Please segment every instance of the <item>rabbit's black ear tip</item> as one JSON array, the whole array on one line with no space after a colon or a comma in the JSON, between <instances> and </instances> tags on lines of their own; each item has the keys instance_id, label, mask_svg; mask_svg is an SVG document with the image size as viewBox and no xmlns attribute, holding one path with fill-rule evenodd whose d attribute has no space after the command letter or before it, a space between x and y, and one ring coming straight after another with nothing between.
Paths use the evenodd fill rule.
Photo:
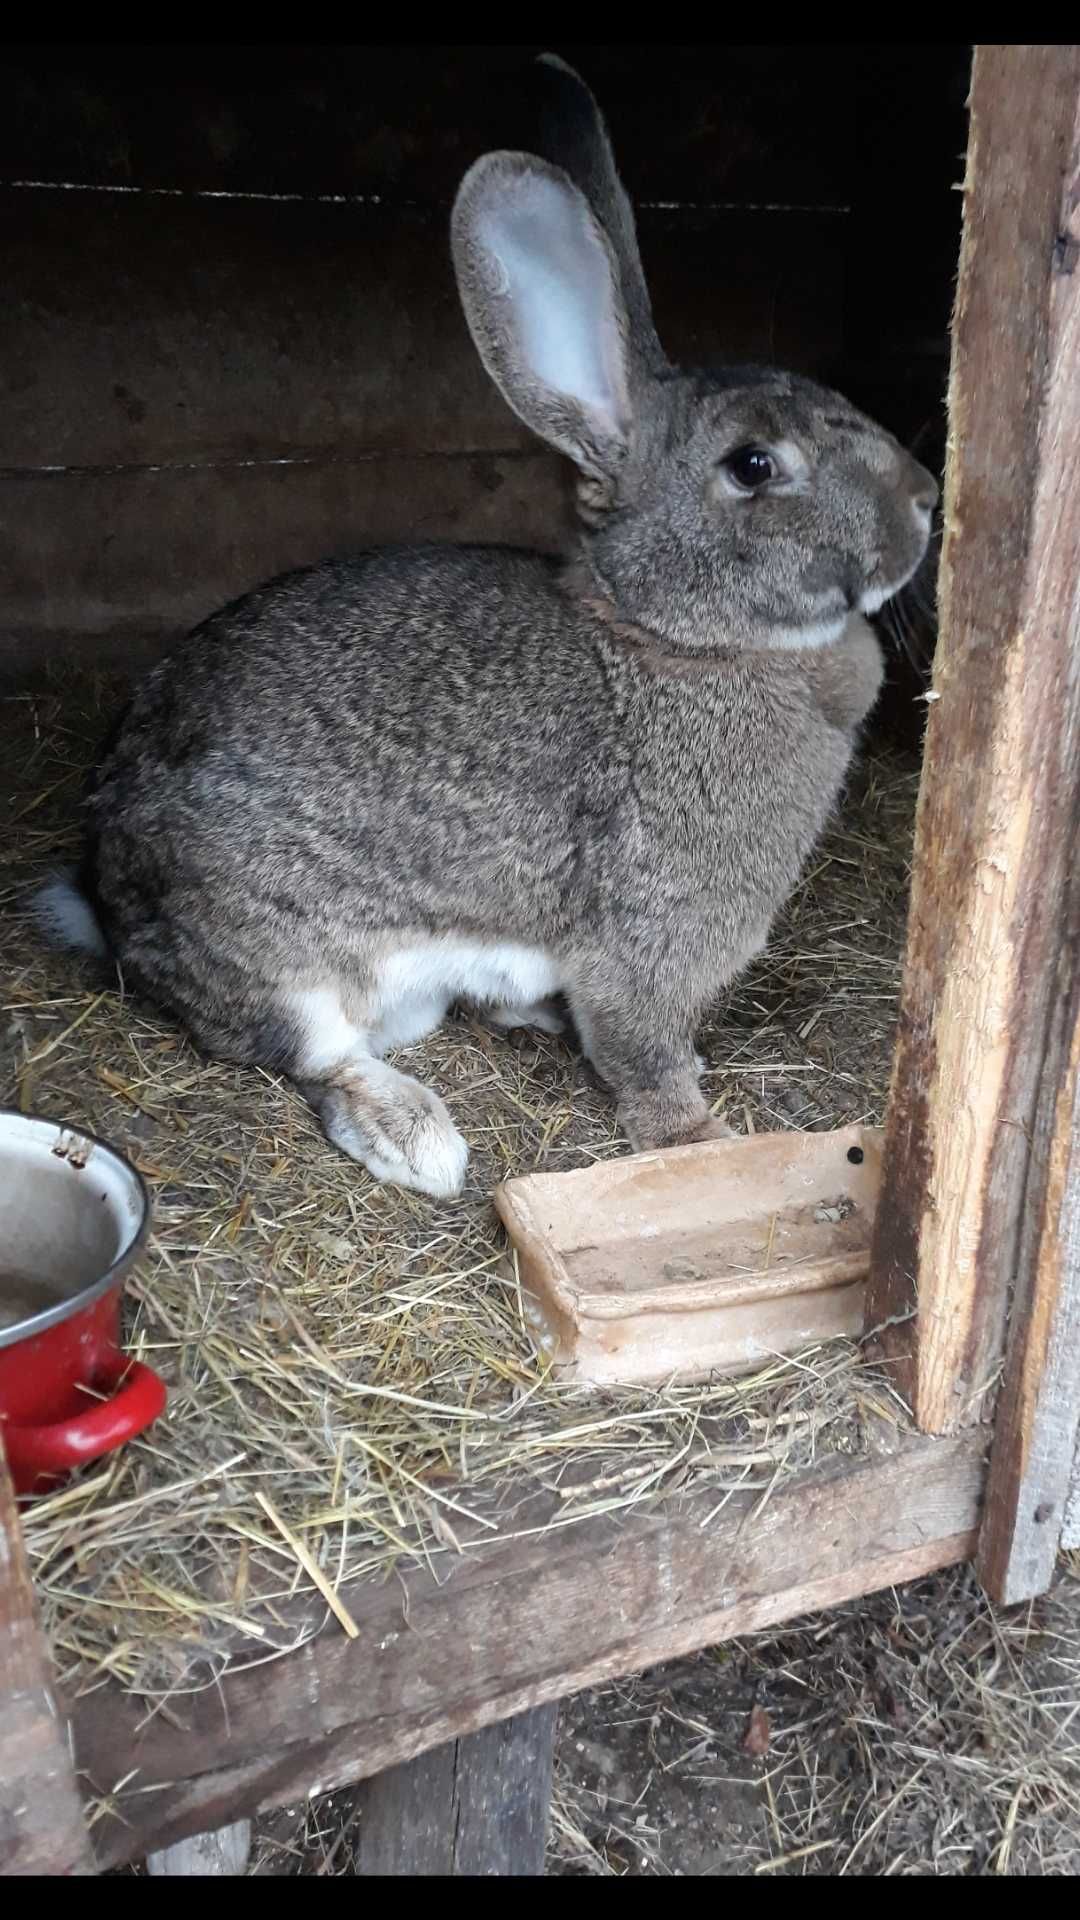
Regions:
<instances>
[{"instance_id":1,"label":"rabbit's black ear tip","mask_svg":"<svg viewBox=\"0 0 1080 1920\"><path fill-rule=\"evenodd\" d=\"M550 52L545 52L537 56L536 64L546 66L561 72L575 80L579 81L580 77L571 66L558 55Z\"/></svg>"}]
</instances>

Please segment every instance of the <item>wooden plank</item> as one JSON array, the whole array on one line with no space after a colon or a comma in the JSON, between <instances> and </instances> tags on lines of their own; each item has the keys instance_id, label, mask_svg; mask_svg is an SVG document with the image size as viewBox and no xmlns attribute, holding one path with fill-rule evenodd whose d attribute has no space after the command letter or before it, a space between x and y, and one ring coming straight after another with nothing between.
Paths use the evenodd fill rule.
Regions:
<instances>
[{"instance_id":1,"label":"wooden plank","mask_svg":"<svg viewBox=\"0 0 1080 1920\"><path fill-rule=\"evenodd\" d=\"M385 1770L362 1783L358 1791L359 1831L355 1852L357 1873L366 1876L468 1876L535 1877L543 1874L552 1787L557 1704L521 1714L430 1750L411 1761Z\"/></svg>"},{"instance_id":2,"label":"wooden plank","mask_svg":"<svg viewBox=\"0 0 1080 1920\"><path fill-rule=\"evenodd\" d=\"M149 1855L145 1863L149 1877L239 1877L246 1873L251 1853L252 1829L250 1820L242 1820L216 1830L198 1834Z\"/></svg>"},{"instance_id":3,"label":"wooden plank","mask_svg":"<svg viewBox=\"0 0 1080 1920\"><path fill-rule=\"evenodd\" d=\"M0 63L0 177L99 182L121 188L145 184L190 191L362 194L445 202L479 152L531 146L530 63L550 42L479 45L293 44L201 47L128 45L7 45ZM852 49L802 44L796 53L777 45L577 45L558 41L553 49L584 72L610 115L633 193L667 199L843 204L851 171ZM935 48L925 48L921 79L934 69Z\"/></svg>"},{"instance_id":4,"label":"wooden plank","mask_svg":"<svg viewBox=\"0 0 1080 1920\"><path fill-rule=\"evenodd\" d=\"M1078 1437L1078 1445L1075 1453L1066 1503L1060 1543L1061 1548L1065 1550L1080 1550L1080 1437Z\"/></svg>"},{"instance_id":5,"label":"wooden plank","mask_svg":"<svg viewBox=\"0 0 1080 1920\"><path fill-rule=\"evenodd\" d=\"M0 672L21 674L63 652L89 662L123 661L134 639L145 653L278 572L361 547L396 540L485 540L553 549L567 526L566 473L556 455L541 452L516 456L397 458L370 461L0 479L0 577L4 582L4 621L0 633Z\"/></svg>"},{"instance_id":6,"label":"wooden plank","mask_svg":"<svg viewBox=\"0 0 1080 1920\"><path fill-rule=\"evenodd\" d=\"M1032 1141L1017 1288L1012 1310L1005 1382L997 1416L987 1504L978 1554L979 1574L991 1595L1004 1602L1023 1601L1046 1589L1052 1580L1058 1544L1072 1535L1068 1510L1080 1435L1080 871L1074 863L1080 828L1080 782L1074 769L1073 795L1050 796L1069 871L1058 929L1051 1017ZM1074 742L1080 735L1080 280L1080 62L1075 66L1072 126L1052 268L1039 473L1034 499L1032 540L1039 588L1038 618L1059 624L1058 654L1067 660L1058 695L1072 719Z\"/></svg>"},{"instance_id":7,"label":"wooden plank","mask_svg":"<svg viewBox=\"0 0 1080 1920\"><path fill-rule=\"evenodd\" d=\"M1065 178L1075 149L1080 47L978 47L973 69L964 233L954 320L941 622L918 814L907 954L868 1307L868 1323L886 1323L882 1337L922 1428L945 1432L987 1413L999 1367L1009 1291L1030 1292L1031 1241L1020 1242L1031 1138L1062 934L1064 879L1074 856L1080 771L1080 648L1077 637L1077 541L1080 534L1080 417L1072 315L1080 285Z\"/></svg>"},{"instance_id":8,"label":"wooden plank","mask_svg":"<svg viewBox=\"0 0 1080 1920\"><path fill-rule=\"evenodd\" d=\"M436 1579L423 1568L398 1581L352 1585L343 1596L360 1630L354 1641L334 1626L275 1663L254 1665L193 1696L170 1696L168 1719L109 1685L73 1703L77 1760L90 1794L110 1807L92 1829L101 1865L115 1864L267 1807L341 1787L502 1719L553 1701L577 1689L965 1559L972 1549L984 1475L985 1436L978 1429L943 1442L907 1437L887 1453L833 1461L761 1501L732 1495L720 1506L713 1490L547 1531L555 1501L514 1508L515 1537L493 1544L467 1538L462 1556L444 1555Z\"/></svg>"},{"instance_id":9,"label":"wooden plank","mask_svg":"<svg viewBox=\"0 0 1080 1920\"><path fill-rule=\"evenodd\" d=\"M997 1416L986 1512L980 1536L978 1568L989 1593L1003 1602L1023 1601L1045 1590L1052 1580L1058 1545L1072 1538L1069 1507L1080 1436L1080 871L1071 863L1080 828L1080 785L1060 799L1055 827L1067 845L1068 875L1060 917L1051 1017L1032 1141L1017 1287L1013 1303L1005 1381ZM1033 507L1033 542L1041 595L1040 618L1059 621L1068 667L1060 689L1077 738L1080 670L1080 63L1076 64L1072 127L1052 269L1039 476Z\"/></svg>"},{"instance_id":10,"label":"wooden plank","mask_svg":"<svg viewBox=\"0 0 1080 1920\"><path fill-rule=\"evenodd\" d=\"M0 469L180 464L380 453L503 452L537 447L484 372L465 325L452 272L447 211L331 203L197 200L69 192L0 192L5 299L0 304L0 363L7 369L0 421ZM655 291L656 317L670 351L694 362L768 354L800 371L819 374L838 356L841 337L844 221L829 217L669 214L646 214L640 223L643 258ZM718 261L723 263L724 297L717 298Z\"/></svg>"},{"instance_id":11,"label":"wooden plank","mask_svg":"<svg viewBox=\"0 0 1080 1920\"><path fill-rule=\"evenodd\" d=\"M4 1451L0 1443L0 1872L1 1876L82 1875L94 1872L68 1745L67 1727L58 1710L46 1648L38 1625L32 1585Z\"/></svg>"},{"instance_id":12,"label":"wooden plank","mask_svg":"<svg viewBox=\"0 0 1080 1920\"><path fill-rule=\"evenodd\" d=\"M1004 1388L998 1403L986 1505L977 1558L979 1575L990 1596L1008 1605L1032 1598L1050 1587L1066 1518L1080 1429L1080 869L1074 869L1070 882L1070 912L1062 928L1056 996L1033 1140L1021 1251L1021 1274L1025 1289L1013 1302ZM1076 338L1073 393L1077 400L1072 431L1080 441L1080 299L1071 302ZM1080 568L1073 578L1075 643L1080 649ZM1073 822L1070 839L1075 847L1079 820ZM1080 170L1075 204L1080 208Z\"/></svg>"},{"instance_id":13,"label":"wooden plank","mask_svg":"<svg viewBox=\"0 0 1080 1920\"><path fill-rule=\"evenodd\" d=\"M47 191L0 193L0 230L7 296L0 311L0 360L13 371L0 424L0 468L97 467L347 456L375 452L505 451L535 445L488 380L469 339L453 279L446 213L340 204L163 199Z\"/></svg>"}]
</instances>

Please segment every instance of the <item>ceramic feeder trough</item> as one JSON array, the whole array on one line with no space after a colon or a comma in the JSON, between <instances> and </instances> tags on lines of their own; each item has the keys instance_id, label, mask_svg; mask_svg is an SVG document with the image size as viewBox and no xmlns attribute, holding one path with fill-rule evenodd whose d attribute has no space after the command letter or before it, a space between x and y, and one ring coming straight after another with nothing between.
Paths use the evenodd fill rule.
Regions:
<instances>
[{"instance_id":1,"label":"ceramic feeder trough","mask_svg":"<svg viewBox=\"0 0 1080 1920\"><path fill-rule=\"evenodd\" d=\"M540 1349L568 1379L593 1384L687 1382L717 1371L740 1372L820 1339L861 1334L873 1218L881 1176L881 1130L852 1126L830 1132L761 1134L634 1155L581 1170L516 1178L496 1188L494 1202L516 1248L525 1315Z\"/></svg>"}]
</instances>

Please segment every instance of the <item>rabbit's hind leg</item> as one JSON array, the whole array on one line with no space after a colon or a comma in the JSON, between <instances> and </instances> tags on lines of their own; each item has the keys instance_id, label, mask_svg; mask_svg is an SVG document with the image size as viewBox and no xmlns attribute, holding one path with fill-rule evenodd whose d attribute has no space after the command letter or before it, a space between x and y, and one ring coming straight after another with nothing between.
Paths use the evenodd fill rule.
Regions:
<instances>
[{"instance_id":1,"label":"rabbit's hind leg","mask_svg":"<svg viewBox=\"0 0 1080 1920\"><path fill-rule=\"evenodd\" d=\"M351 1019L336 989L327 986L295 995L291 1008L300 1035L293 1077L320 1116L328 1137L378 1179L444 1199L458 1194L463 1185L468 1149L439 1096L377 1057L370 1033Z\"/></svg>"}]
</instances>

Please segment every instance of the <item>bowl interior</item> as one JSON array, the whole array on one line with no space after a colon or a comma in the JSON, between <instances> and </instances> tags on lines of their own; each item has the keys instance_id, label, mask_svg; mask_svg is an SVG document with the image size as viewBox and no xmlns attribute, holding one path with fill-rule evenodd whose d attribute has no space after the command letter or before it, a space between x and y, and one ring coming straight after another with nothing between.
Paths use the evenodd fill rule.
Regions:
<instances>
[{"instance_id":1,"label":"bowl interior","mask_svg":"<svg viewBox=\"0 0 1080 1920\"><path fill-rule=\"evenodd\" d=\"M0 1333L78 1297L98 1285L137 1241L145 1218L145 1192L132 1167L110 1148L70 1128L28 1116L2 1112L0 1116Z\"/></svg>"}]
</instances>

